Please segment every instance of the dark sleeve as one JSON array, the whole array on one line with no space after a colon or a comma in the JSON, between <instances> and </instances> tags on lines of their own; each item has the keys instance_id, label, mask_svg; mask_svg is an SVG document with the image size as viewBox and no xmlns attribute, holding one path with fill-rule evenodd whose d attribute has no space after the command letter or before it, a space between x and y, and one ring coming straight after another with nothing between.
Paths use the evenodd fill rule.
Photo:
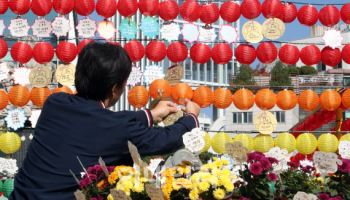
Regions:
<instances>
[{"instance_id":1,"label":"dark sleeve","mask_svg":"<svg viewBox=\"0 0 350 200\"><path fill-rule=\"evenodd\" d=\"M143 110L135 112L135 114L136 120L137 120L143 124L144 126L148 127L152 127L153 125L153 120L150 110L146 109L148 110Z\"/></svg>"}]
</instances>

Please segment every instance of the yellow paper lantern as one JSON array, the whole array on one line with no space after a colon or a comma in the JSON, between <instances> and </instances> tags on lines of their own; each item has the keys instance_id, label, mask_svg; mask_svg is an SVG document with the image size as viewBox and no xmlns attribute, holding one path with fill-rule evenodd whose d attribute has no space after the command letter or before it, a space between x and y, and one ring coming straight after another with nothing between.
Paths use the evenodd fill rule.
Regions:
<instances>
[{"instance_id":1,"label":"yellow paper lantern","mask_svg":"<svg viewBox=\"0 0 350 200\"><path fill-rule=\"evenodd\" d=\"M18 151L21 145L21 140L17 133L12 132L8 132L0 135L0 150L6 154L10 154L14 153Z\"/></svg>"},{"instance_id":2,"label":"yellow paper lantern","mask_svg":"<svg viewBox=\"0 0 350 200\"><path fill-rule=\"evenodd\" d=\"M339 141L349 141L350 143L350 133L343 135L340 139Z\"/></svg>"},{"instance_id":3,"label":"yellow paper lantern","mask_svg":"<svg viewBox=\"0 0 350 200\"><path fill-rule=\"evenodd\" d=\"M241 142L244 147L247 148L248 151L250 151L254 150L254 141L253 137L249 136L251 135L245 134L238 134L233 138L233 142Z\"/></svg>"},{"instance_id":4,"label":"yellow paper lantern","mask_svg":"<svg viewBox=\"0 0 350 200\"><path fill-rule=\"evenodd\" d=\"M296 146L296 140L294 136L292 134L288 133L280 133L275 139L275 146L279 147L279 148L288 150L289 153L295 150Z\"/></svg>"},{"instance_id":5,"label":"yellow paper lantern","mask_svg":"<svg viewBox=\"0 0 350 200\"><path fill-rule=\"evenodd\" d=\"M322 134L318 139L318 147L319 151L326 152L336 152L338 148L338 144L339 144L337 137L335 135L328 133L324 134Z\"/></svg>"},{"instance_id":6,"label":"yellow paper lantern","mask_svg":"<svg viewBox=\"0 0 350 200\"><path fill-rule=\"evenodd\" d=\"M203 138L204 136L205 145L201 151L201 152L205 152L208 151L211 146L211 137L210 136L206 131L204 135Z\"/></svg>"},{"instance_id":7,"label":"yellow paper lantern","mask_svg":"<svg viewBox=\"0 0 350 200\"><path fill-rule=\"evenodd\" d=\"M273 139L270 135L266 135L260 134L261 135L257 135L254 139L254 148L256 151L264 153L269 151L270 149L274 147L274 143Z\"/></svg>"},{"instance_id":8,"label":"yellow paper lantern","mask_svg":"<svg viewBox=\"0 0 350 200\"><path fill-rule=\"evenodd\" d=\"M304 155L308 155L312 153L316 150L317 146L317 138L312 134L308 133L304 133L300 135L299 135L296 140L296 147L299 152Z\"/></svg>"},{"instance_id":9,"label":"yellow paper lantern","mask_svg":"<svg viewBox=\"0 0 350 200\"><path fill-rule=\"evenodd\" d=\"M230 137L227 133L222 132L218 132L220 133L215 134L212 139L211 141L211 145L213 149L216 153L221 154L225 152L225 144L232 141Z\"/></svg>"}]
</instances>

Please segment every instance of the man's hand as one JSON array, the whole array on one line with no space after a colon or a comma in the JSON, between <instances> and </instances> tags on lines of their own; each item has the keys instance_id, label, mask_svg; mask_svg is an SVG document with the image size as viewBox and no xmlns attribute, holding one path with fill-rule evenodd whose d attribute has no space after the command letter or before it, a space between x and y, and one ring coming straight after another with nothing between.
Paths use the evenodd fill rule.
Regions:
<instances>
[{"instance_id":1,"label":"man's hand","mask_svg":"<svg viewBox=\"0 0 350 200\"><path fill-rule=\"evenodd\" d=\"M197 104L187 99L185 99L185 112L193 114L197 117L199 116L200 110L200 106Z\"/></svg>"},{"instance_id":2,"label":"man's hand","mask_svg":"<svg viewBox=\"0 0 350 200\"><path fill-rule=\"evenodd\" d=\"M150 111L152 115L153 119L153 121L157 123L162 121L165 117L172 113L174 113L178 111L177 106L175 103L168 101L160 101L155 108Z\"/></svg>"}]
</instances>

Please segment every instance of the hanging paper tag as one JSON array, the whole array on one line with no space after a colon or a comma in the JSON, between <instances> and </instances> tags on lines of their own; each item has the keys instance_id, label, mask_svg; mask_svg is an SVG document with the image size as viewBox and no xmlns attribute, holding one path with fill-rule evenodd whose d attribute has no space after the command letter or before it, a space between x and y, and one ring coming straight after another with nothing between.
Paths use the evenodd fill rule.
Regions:
<instances>
[{"instance_id":1,"label":"hanging paper tag","mask_svg":"<svg viewBox=\"0 0 350 200\"><path fill-rule=\"evenodd\" d=\"M256 128L259 133L264 134L270 134L276 129L277 123L276 117L270 112L266 111L262 111L262 112L256 114L254 117L253 121Z\"/></svg>"},{"instance_id":2,"label":"hanging paper tag","mask_svg":"<svg viewBox=\"0 0 350 200\"><path fill-rule=\"evenodd\" d=\"M74 85L75 75L75 65L71 64L67 65L60 64L57 68L56 73L56 80L61 84L66 86L70 86Z\"/></svg>"},{"instance_id":3,"label":"hanging paper tag","mask_svg":"<svg viewBox=\"0 0 350 200\"><path fill-rule=\"evenodd\" d=\"M199 41L204 42L214 42L217 36L217 34L215 32L214 28L209 28L209 29L205 27L200 27L199 32Z\"/></svg>"},{"instance_id":4,"label":"hanging paper tag","mask_svg":"<svg viewBox=\"0 0 350 200\"><path fill-rule=\"evenodd\" d=\"M32 26L33 35L39 37L50 37L51 31L52 31L51 24L49 21L43 18L39 18L38 20L37 18Z\"/></svg>"},{"instance_id":5,"label":"hanging paper tag","mask_svg":"<svg viewBox=\"0 0 350 200\"><path fill-rule=\"evenodd\" d=\"M78 31L80 37L87 38L94 37L96 30L96 25L95 21L92 20L88 18L80 20L76 28Z\"/></svg>"},{"instance_id":6,"label":"hanging paper tag","mask_svg":"<svg viewBox=\"0 0 350 200\"><path fill-rule=\"evenodd\" d=\"M62 16L57 16L52 23L52 31L57 37L64 36L69 32L70 28L70 24L69 20Z\"/></svg>"},{"instance_id":7,"label":"hanging paper tag","mask_svg":"<svg viewBox=\"0 0 350 200\"><path fill-rule=\"evenodd\" d=\"M228 25L223 25L220 30L219 32L222 40L226 41L228 43L232 43L237 41L239 36L238 37L238 33L236 29L236 28L232 27L234 26Z\"/></svg>"},{"instance_id":8,"label":"hanging paper tag","mask_svg":"<svg viewBox=\"0 0 350 200\"><path fill-rule=\"evenodd\" d=\"M7 63L6 62L2 62L1 64L0 62L0 81L1 81L8 78L9 72L10 71Z\"/></svg>"},{"instance_id":9,"label":"hanging paper tag","mask_svg":"<svg viewBox=\"0 0 350 200\"><path fill-rule=\"evenodd\" d=\"M249 21L245 23L242 28L242 33L245 40L252 43L257 43L263 40L262 29L262 27L258 22L254 21Z\"/></svg>"},{"instance_id":10,"label":"hanging paper tag","mask_svg":"<svg viewBox=\"0 0 350 200\"><path fill-rule=\"evenodd\" d=\"M165 79L166 80L171 84L175 84L179 83L181 79L182 79L184 74L184 70L182 66L180 65L176 65L169 67L166 74Z\"/></svg>"},{"instance_id":11,"label":"hanging paper tag","mask_svg":"<svg viewBox=\"0 0 350 200\"><path fill-rule=\"evenodd\" d=\"M279 38L284 34L285 30L285 25L282 20L281 20L277 18L269 18L263 23L262 32L265 38L272 40L275 40Z\"/></svg>"},{"instance_id":12,"label":"hanging paper tag","mask_svg":"<svg viewBox=\"0 0 350 200\"><path fill-rule=\"evenodd\" d=\"M324 34L323 39L325 43L325 46L328 46L334 49L341 46L343 38L340 31L334 30L326 30Z\"/></svg>"},{"instance_id":13,"label":"hanging paper tag","mask_svg":"<svg viewBox=\"0 0 350 200\"><path fill-rule=\"evenodd\" d=\"M29 79L30 83L33 87L46 87L51 81L52 77L52 73L50 68L49 67L39 66L41 67L36 67L32 69L29 75Z\"/></svg>"},{"instance_id":14,"label":"hanging paper tag","mask_svg":"<svg viewBox=\"0 0 350 200\"><path fill-rule=\"evenodd\" d=\"M199 36L199 31L197 26L191 23L187 23L185 24L184 24L182 29L182 33L184 40L191 42L197 41Z\"/></svg>"},{"instance_id":15,"label":"hanging paper tag","mask_svg":"<svg viewBox=\"0 0 350 200\"><path fill-rule=\"evenodd\" d=\"M162 190L154 185L150 184L146 184L145 187L145 189L147 193L151 200L164 200L164 198Z\"/></svg>"},{"instance_id":16,"label":"hanging paper tag","mask_svg":"<svg viewBox=\"0 0 350 200\"><path fill-rule=\"evenodd\" d=\"M32 110L31 113L31 115L29 119L33 128L35 128L38 120L41 113L41 110Z\"/></svg>"},{"instance_id":17,"label":"hanging paper tag","mask_svg":"<svg viewBox=\"0 0 350 200\"><path fill-rule=\"evenodd\" d=\"M350 159L350 142L348 141L340 141L339 146L339 154L340 154L342 158L346 159Z\"/></svg>"},{"instance_id":18,"label":"hanging paper tag","mask_svg":"<svg viewBox=\"0 0 350 200\"><path fill-rule=\"evenodd\" d=\"M20 67L22 68L16 68L13 75L15 83L22 85L24 85L24 86L29 84L30 83L29 80L30 69L29 69L25 67Z\"/></svg>"},{"instance_id":19,"label":"hanging paper tag","mask_svg":"<svg viewBox=\"0 0 350 200\"><path fill-rule=\"evenodd\" d=\"M132 70L127 81L127 85L134 86L139 83L140 83L142 75L142 73L140 69L141 68L136 67L132 67Z\"/></svg>"},{"instance_id":20,"label":"hanging paper tag","mask_svg":"<svg viewBox=\"0 0 350 200\"><path fill-rule=\"evenodd\" d=\"M139 155L137 147L132 143L132 142L128 141L128 148L133 161L135 164L140 166L141 160L140 153Z\"/></svg>"},{"instance_id":21,"label":"hanging paper tag","mask_svg":"<svg viewBox=\"0 0 350 200\"><path fill-rule=\"evenodd\" d=\"M180 31L180 26L176 23L172 23L168 24L163 24L162 28L160 30L162 38L163 38L168 41L178 40L181 32Z\"/></svg>"},{"instance_id":22,"label":"hanging paper tag","mask_svg":"<svg viewBox=\"0 0 350 200\"><path fill-rule=\"evenodd\" d=\"M115 35L116 30L113 22L105 20L98 23L98 25L97 30L100 36L105 39L108 40L114 37Z\"/></svg>"},{"instance_id":23,"label":"hanging paper tag","mask_svg":"<svg viewBox=\"0 0 350 200\"><path fill-rule=\"evenodd\" d=\"M146 37L153 38L159 34L159 24L157 19L152 17L146 17L142 19L141 23L141 27L140 27L142 32Z\"/></svg>"},{"instance_id":24,"label":"hanging paper tag","mask_svg":"<svg viewBox=\"0 0 350 200\"><path fill-rule=\"evenodd\" d=\"M304 192L299 192L301 191L297 192L293 198L293 200L318 200L317 196L313 194L308 194Z\"/></svg>"},{"instance_id":25,"label":"hanging paper tag","mask_svg":"<svg viewBox=\"0 0 350 200\"><path fill-rule=\"evenodd\" d=\"M321 175L321 176L325 176L329 173L335 173L338 169L338 165L342 165L342 161L338 159L338 157L336 153L324 152L316 151L313 156L313 161L315 166L317 170Z\"/></svg>"},{"instance_id":26,"label":"hanging paper tag","mask_svg":"<svg viewBox=\"0 0 350 200\"><path fill-rule=\"evenodd\" d=\"M131 198L130 197L126 195L124 191L120 190L111 189L110 192L110 193L114 200L131 200Z\"/></svg>"},{"instance_id":27,"label":"hanging paper tag","mask_svg":"<svg viewBox=\"0 0 350 200\"><path fill-rule=\"evenodd\" d=\"M121 23L120 24L119 29L121 36L122 37L128 40L135 39L136 37L137 28L136 27L136 23L133 21L126 19L122 19Z\"/></svg>"},{"instance_id":28,"label":"hanging paper tag","mask_svg":"<svg viewBox=\"0 0 350 200\"><path fill-rule=\"evenodd\" d=\"M78 200L86 200L85 196L81 190L78 190L74 192L75 199Z\"/></svg>"},{"instance_id":29,"label":"hanging paper tag","mask_svg":"<svg viewBox=\"0 0 350 200\"><path fill-rule=\"evenodd\" d=\"M145 83L149 84L153 82L153 81L157 79L161 79L164 78L163 68L156 65L149 65L151 66L146 66L146 68L144 72L144 79Z\"/></svg>"},{"instance_id":30,"label":"hanging paper tag","mask_svg":"<svg viewBox=\"0 0 350 200\"><path fill-rule=\"evenodd\" d=\"M4 23L4 20L0 20L0 35L4 35L3 34L6 27Z\"/></svg>"},{"instance_id":31,"label":"hanging paper tag","mask_svg":"<svg viewBox=\"0 0 350 200\"><path fill-rule=\"evenodd\" d=\"M204 148L205 144L205 142L203 136L204 135L203 131L199 128L195 128L190 132L185 133L182 137L183 137L183 142L186 148L192 152L199 152Z\"/></svg>"},{"instance_id":32,"label":"hanging paper tag","mask_svg":"<svg viewBox=\"0 0 350 200\"><path fill-rule=\"evenodd\" d=\"M243 146L241 142L236 142L230 143L230 142L225 144L225 152L233 158L236 162L241 163L242 163L247 161L247 156L248 150Z\"/></svg>"},{"instance_id":33,"label":"hanging paper tag","mask_svg":"<svg viewBox=\"0 0 350 200\"><path fill-rule=\"evenodd\" d=\"M164 126L168 126L172 125L182 117L183 117L184 114L183 111L180 110L175 113L173 113L169 115L164 119L163 118L162 124L163 122Z\"/></svg>"},{"instance_id":34,"label":"hanging paper tag","mask_svg":"<svg viewBox=\"0 0 350 200\"><path fill-rule=\"evenodd\" d=\"M25 119L26 121L25 115L23 110L17 109L13 109L15 110L10 110L9 109L8 114L5 119L8 128L13 128L11 129L16 130L20 128L24 127Z\"/></svg>"},{"instance_id":35,"label":"hanging paper tag","mask_svg":"<svg viewBox=\"0 0 350 200\"><path fill-rule=\"evenodd\" d=\"M10 24L9 29L10 31L12 36L17 37L21 37L28 36L28 32L30 28L30 27L28 23L27 19L23 19L19 18L17 19L12 19Z\"/></svg>"}]
</instances>

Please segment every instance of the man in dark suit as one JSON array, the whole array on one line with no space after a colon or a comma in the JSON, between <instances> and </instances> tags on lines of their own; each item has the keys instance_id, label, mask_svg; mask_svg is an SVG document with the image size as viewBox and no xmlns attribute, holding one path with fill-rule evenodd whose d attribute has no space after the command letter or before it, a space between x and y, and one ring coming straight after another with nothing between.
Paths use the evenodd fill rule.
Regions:
<instances>
[{"instance_id":1,"label":"man in dark suit","mask_svg":"<svg viewBox=\"0 0 350 200\"><path fill-rule=\"evenodd\" d=\"M163 128L156 128L152 127L153 122L161 121L167 115L177 111L176 105L171 102L160 102L157 107L150 111L149 110L134 112L130 111L114 112L107 109L118 101L122 93L131 70L131 61L123 48L108 44L93 43L83 49L79 56L75 76L75 84L77 91L77 95L70 95L62 93L51 95L46 101L36 127L35 134L22 166L15 178L15 188L10 199L23 200L27 199L34 200L69 200L74 199L73 194L78 187L69 171L72 170L78 177L82 169L77 159L77 155L85 166L91 166L96 164L100 155L108 165L131 165L132 161L127 146L127 140L136 145L141 155L163 154L176 150L183 146L182 135L198 126L199 106L190 101L186 100L186 111L187 115L178 120L174 125Z\"/></svg>"}]
</instances>

